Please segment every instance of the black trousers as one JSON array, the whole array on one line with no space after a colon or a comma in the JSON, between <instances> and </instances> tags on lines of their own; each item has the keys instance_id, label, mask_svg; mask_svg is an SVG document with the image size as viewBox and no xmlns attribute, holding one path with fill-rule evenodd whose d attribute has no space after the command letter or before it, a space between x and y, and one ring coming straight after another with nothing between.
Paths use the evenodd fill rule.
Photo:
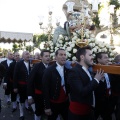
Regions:
<instances>
[{"instance_id":1,"label":"black trousers","mask_svg":"<svg viewBox=\"0 0 120 120\"><path fill-rule=\"evenodd\" d=\"M10 86L11 86L9 81L7 84L7 89L5 89L5 95L10 95L10 88L11 90Z\"/></svg>"},{"instance_id":2,"label":"black trousers","mask_svg":"<svg viewBox=\"0 0 120 120\"><path fill-rule=\"evenodd\" d=\"M51 101L51 105L52 115L48 116L48 120L56 120L59 114L62 116L63 120L68 120L68 113L69 101L68 100L62 103L52 103Z\"/></svg>"},{"instance_id":3,"label":"black trousers","mask_svg":"<svg viewBox=\"0 0 120 120\"><path fill-rule=\"evenodd\" d=\"M38 117L39 116L44 114L44 108L43 95L35 94L34 103L35 101L35 113Z\"/></svg>"},{"instance_id":4,"label":"black trousers","mask_svg":"<svg viewBox=\"0 0 120 120\"><path fill-rule=\"evenodd\" d=\"M106 97L106 98L96 100L95 109L95 120L97 120L99 116L101 116L103 120L112 120L111 109L110 101L110 97Z\"/></svg>"},{"instance_id":5,"label":"black trousers","mask_svg":"<svg viewBox=\"0 0 120 120\"><path fill-rule=\"evenodd\" d=\"M111 114L114 113L115 113L116 120L120 120L120 96L111 96L110 103L111 108L110 106Z\"/></svg>"},{"instance_id":6,"label":"black trousers","mask_svg":"<svg viewBox=\"0 0 120 120\"><path fill-rule=\"evenodd\" d=\"M73 113L69 110L68 116L68 120L94 120L94 112L95 111L91 110L91 113L87 115L78 115Z\"/></svg>"},{"instance_id":7,"label":"black trousers","mask_svg":"<svg viewBox=\"0 0 120 120\"><path fill-rule=\"evenodd\" d=\"M11 100L12 102L16 101L17 93L16 94L13 90L13 82L10 82L10 88L11 96Z\"/></svg>"},{"instance_id":8,"label":"black trousers","mask_svg":"<svg viewBox=\"0 0 120 120\"><path fill-rule=\"evenodd\" d=\"M25 101L27 98L27 85L19 85L18 90L18 91L20 98L20 103L25 103Z\"/></svg>"}]
</instances>

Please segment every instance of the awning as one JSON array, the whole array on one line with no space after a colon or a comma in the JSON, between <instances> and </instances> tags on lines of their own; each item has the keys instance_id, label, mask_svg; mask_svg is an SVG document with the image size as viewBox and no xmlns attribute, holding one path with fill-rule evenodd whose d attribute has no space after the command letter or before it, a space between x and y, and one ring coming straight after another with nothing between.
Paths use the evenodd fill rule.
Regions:
<instances>
[{"instance_id":1,"label":"awning","mask_svg":"<svg viewBox=\"0 0 120 120\"><path fill-rule=\"evenodd\" d=\"M25 41L29 41L33 40L33 34L31 33L26 33L14 32L0 31L0 42L5 42L3 43L9 42L7 43L14 42L19 42L17 43Z\"/></svg>"}]
</instances>

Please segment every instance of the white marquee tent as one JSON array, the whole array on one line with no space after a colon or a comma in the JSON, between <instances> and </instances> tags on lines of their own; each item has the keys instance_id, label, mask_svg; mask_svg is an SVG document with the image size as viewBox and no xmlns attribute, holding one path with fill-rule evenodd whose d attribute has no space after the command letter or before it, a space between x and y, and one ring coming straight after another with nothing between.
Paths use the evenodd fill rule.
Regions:
<instances>
[{"instance_id":1,"label":"white marquee tent","mask_svg":"<svg viewBox=\"0 0 120 120\"><path fill-rule=\"evenodd\" d=\"M9 42L7 43L18 42L19 43L20 42L29 41L33 40L33 34L31 33L26 33L14 32L0 31L0 44L2 42L6 43Z\"/></svg>"}]
</instances>

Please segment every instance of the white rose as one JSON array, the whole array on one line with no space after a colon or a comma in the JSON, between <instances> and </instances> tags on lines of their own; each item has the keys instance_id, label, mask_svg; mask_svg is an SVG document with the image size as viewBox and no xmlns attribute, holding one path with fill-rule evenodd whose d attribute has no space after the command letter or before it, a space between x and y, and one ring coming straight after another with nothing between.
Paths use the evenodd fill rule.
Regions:
<instances>
[{"instance_id":1,"label":"white rose","mask_svg":"<svg viewBox=\"0 0 120 120\"><path fill-rule=\"evenodd\" d=\"M98 51L99 52L103 51L99 48Z\"/></svg>"},{"instance_id":2,"label":"white rose","mask_svg":"<svg viewBox=\"0 0 120 120\"><path fill-rule=\"evenodd\" d=\"M92 49L94 50L92 51L97 52L97 49L95 48Z\"/></svg>"},{"instance_id":3,"label":"white rose","mask_svg":"<svg viewBox=\"0 0 120 120\"><path fill-rule=\"evenodd\" d=\"M63 35L59 35L59 39L63 40L64 39Z\"/></svg>"},{"instance_id":4,"label":"white rose","mask_svg":"<svg viewBox=\"0 0 120 120\"><path fill-rule=\"evenodd\" d=\"M114 56L114 54L112 53L110 53L110 56Z\"/></svg>"},{"instance_id":5,"label":"white rose","mask_svg":"<svg viewBox=\"0 0 120 120\"><path fill-rule=\"evenodd\" d=\"M99 42L100 41L95 41L95 45L96 43L98 46Z\"/></svg>"},{"instance_id":6,"label":"white rose","mask_svg":"<svg viewBox=\"0 0 120 120\"><path fill-rule=\"evenodd\" d=\"M93 38L95 38L95 35L93 34L89 35Z\"/></svg>"},{"instance_id":7,"label":"white rose","mask_svg":"<svg viewBox=\"0 0 120 120\"><path fill-rule=\"evenodd\" d=\"M53 50L51 50L49 51L53 52Z\"/></svg>"},{"instance_id":8,"label":"white rose","mask_svg":"<svg viewBox=\"0 0 120 120\"><path fill-rule=\"evenodd\" d=\"M75 43L74 45L73 43L69 46L73 48L74 46L75 48Z\"/></svg>"},{"instance_id":9,"label":"white rose","mask_svg":"<svg viewBox=\"0 0 120 120\"><path fill-rule=\"evenodd\" d=\"M92 43L92 47L96 46L95 45L95 43Z\"/></svg>"},{"instance_id":10,"label":"white rose","mask_svg":"<svg viewBox=\"0 0 120 120\"><path fill-rule=\"evenodd\" d=\"M69 39L66 35L65 37L65 41L68 41Z\"/></svg>"},{"instance_id":11,"label":"white rose","mask_svg":"<svg viewBox=\"0 0 120 120\"><path fill-rule=\"evenodd\" d=\"M90 38L93 43L95 40L95 38Z\"/></svg>"},{"instance_id":12,"label":"white rose","mask_svg":"<svg viewBox=\"0 0 120 120\"><path fill-rule=\"evenodd\" d=\"M63 43L63 41L61 40L59 40L59 43Z\"/></svg>"},{"instance_id":13,"label":"white rose","mask_svg":"<svg viewBox=\"0 0 120 120\"><path fill-rule=\"evenodd\" d=\"M72 60L75 61L76 61L76 57L72 57Z\"/></svg>"},{"instance_id":14,"label":"white rose","mask_svg":"<svg viewBox=\"0 0 120 120\"><path fill-rule=\"evenodd\" d=\"M89 43L90 46L93 47L92 44L93 43Z\"/></svg>"},{"instance_id":15,"label":"white rose","mask_svg":"<svg viewBox=\"0 0 120 120\"><path fill-rule=\"evenodd\" d=\"M67 51L71 51L72 49L73 48L69 47L68 46Z\"/></svg>"},{"instance_id":16,"label":"white rose","mask_svg":"<svg viewBox=\"0 0 120 120\"><path fill-rule=\"evenodd\" d=\"M73 32L73 36L77 36L77 33Z\"/></svg>"},{"instance_id":17,"label":"white rose","mask_svg":"<svg viewBox=\"0 0 120 120\"><path fill-rule=\"evenodd\" d=\"M104 51L107 52L107 49L105 48L104 47Z\"/></svg>"},{"instance_id":18,"label":"white rose","mask_svg":"<svg viewBox=\"0 0 120 120\"><path fill-rule=\"evenodd\" d=\"M77 51L78 50L74 48L73 51L73 53L76 53Z\"/></svg>"},{"instance_id":19,"label":"white rose","mask_svg":"<svg viewBox=\"0 0 120 120\"><path fill-rule=\"evenodd\" d=\"M48 51L50 48L47 48Z\"/></svg>"},{"instance_id":20,"label":"white rose","mask_svg":"<svg viewBox=\"0 0 120 120\"><path fill-rule=\"evenodd\" d=\"M76 42L77 41L73 41L71 42L75 44Z\"/></svg>"},{"instance_id":21,"label":"white rose","mask_svg":"<svg viewBox=\"0 0 120 120\"><path fill-rule=\"evenodd\" d=\"M72 41L74 41L79 37L76 36L75 35L72 39Z\"/></svg>"},{"instance_id":22,"label":"white rose","mask_svg":"<svg viewBox=\"0 0 120 120\"><path fill-rule=\"evenodd\" d=\"M91 39L87 39L89 43L90 41L91 43Z\"/></svg>"}]
</instances>

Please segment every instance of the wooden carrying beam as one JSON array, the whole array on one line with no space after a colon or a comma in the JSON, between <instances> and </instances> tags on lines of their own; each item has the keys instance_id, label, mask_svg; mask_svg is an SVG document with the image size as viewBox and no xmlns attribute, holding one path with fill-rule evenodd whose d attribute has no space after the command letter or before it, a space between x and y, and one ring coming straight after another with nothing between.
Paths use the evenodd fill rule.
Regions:
<instances>
[{"instance_id":1,"label":"wooden carrying beam","mask_svg":"<svg viewBox=\"0 0 120 120\"><path fill-rule=\"evenodd\" d=\"M35 64L41 62L41 60L39 60L35 59L31 61L31 64Z\"/></svg>"},{"instance_id":2,"label":"wooden carrying beam","mask_svg":"<svg viewBox=\"0 0 120 120\"><path fill-rule=\"evenodd\" d=\"M104 70L105 73L116 74L120 74L120 65L94 65L93 67L93 71L96 72L96 71L101 69Z\"/></svg>"}]
</instances>

